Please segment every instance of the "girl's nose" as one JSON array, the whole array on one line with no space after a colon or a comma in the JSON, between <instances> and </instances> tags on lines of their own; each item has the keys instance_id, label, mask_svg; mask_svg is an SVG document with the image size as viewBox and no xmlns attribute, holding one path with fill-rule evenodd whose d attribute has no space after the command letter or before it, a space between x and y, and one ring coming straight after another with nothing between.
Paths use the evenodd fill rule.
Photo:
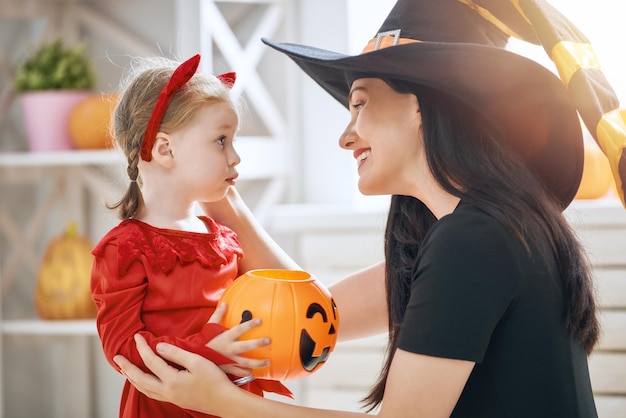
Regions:
<instances>
[{"instance_id":1,"label":"girl's nose","mask_svg":"<svg viewBox=\"0 0 626 418\"><path fill-rule=\"evenodd\" d=\"M233 150L232 154L229 160L229 165L234 166L238 165L241 161L241 159L239 155L236 151Z\"/></svg>"}]
</instances>

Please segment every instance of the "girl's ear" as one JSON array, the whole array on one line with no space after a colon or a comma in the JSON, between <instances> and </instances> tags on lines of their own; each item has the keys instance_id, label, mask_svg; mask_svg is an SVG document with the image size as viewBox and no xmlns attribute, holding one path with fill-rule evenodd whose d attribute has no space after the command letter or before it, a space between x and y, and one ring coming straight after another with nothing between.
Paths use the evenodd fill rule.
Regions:
<instances>
[{"instance_id":1,"label":"girl's ear","mask_svg":"<svg viewBox=\"0 0 626 418\"><path fill-rule=\"evenodd\" d=\"M173 164L173 154L171 146L171 142L169 136L162 132L158 132L156 138L154 145L152 149L152 158L159 164L167 168L171 167Z\"/></svg>"}]
</instances>

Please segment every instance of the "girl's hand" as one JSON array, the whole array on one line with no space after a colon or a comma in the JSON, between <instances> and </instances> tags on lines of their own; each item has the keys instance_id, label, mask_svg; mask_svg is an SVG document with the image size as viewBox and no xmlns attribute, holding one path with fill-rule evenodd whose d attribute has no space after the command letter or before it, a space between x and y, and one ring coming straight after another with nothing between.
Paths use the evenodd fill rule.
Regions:
<instances>
[{"instance_id":1,"label":"girl's hand","mask_svg":"<svg viewBox=\"0 0 626 418\"><path fill-rule=\"evenodd\" d=\"M268 367L269 360L252 359L241 355L241 354L270 344L270 338L264 338L245 340L239 340L242 335L261 324L259 317L240 324L220 334L207 343L208 347L238 363L218 366L225 372L240 377L250 376L252 368ZM226 311L226 303L222 303L215 311L208 322L211 323L219 323L222 319Z\"/></svg>"},{"instance_id":2,"label":"girl's hand","mask_svg":"<svg viewBox=\"0 0 626 418\"><path fill-rule=\"evenodd\" d=\"M126 378L142 393L151 398L161 401L174 403L184 408L201 412L210 413L209 407L218 407L221 402L226 402L226 391L231 391L236 388L216 365L203 357L166 343L157 343L157 351L163 358L155 354L141 335L135 334L135 340L137 349L145 364L154 374L145 373L121 355L114 356L114 360L118 365ZM170 366L163 359L169 360L186 368L180 370Z\"/></svg>"}]
</instances>

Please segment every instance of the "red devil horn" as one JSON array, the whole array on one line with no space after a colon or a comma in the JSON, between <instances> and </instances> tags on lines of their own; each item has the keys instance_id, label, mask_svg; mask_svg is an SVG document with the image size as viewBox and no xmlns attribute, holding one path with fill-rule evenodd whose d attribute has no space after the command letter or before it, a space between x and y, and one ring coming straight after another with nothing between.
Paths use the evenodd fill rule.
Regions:
<instances>
[{"instance_id":1,"label":"red devil horn","mask_svg":"<svg viewBox=\"0 0 626 418\"><path fill-rule=\"evenodd\" d=\"M234 72L228 72L216 76L224 84L229 88L232 88L236 80L236 73Z\"/></svg>"},{"instance_id":2,"label":"red devil horn","mask_svg":"<svg viewBox=\"0 0 626 418\"><path fill-rule=\"evenodd\" d=\"M174 94L178 90L191 79L196 72L200 61L200 55L196 54L178 66L174 71L172 75L160 93L148 123L142 144L140 153L141 157L144 161L152 161L151 151L155 141L157 132L171 99Z\"/></svg>"}]
</instances>

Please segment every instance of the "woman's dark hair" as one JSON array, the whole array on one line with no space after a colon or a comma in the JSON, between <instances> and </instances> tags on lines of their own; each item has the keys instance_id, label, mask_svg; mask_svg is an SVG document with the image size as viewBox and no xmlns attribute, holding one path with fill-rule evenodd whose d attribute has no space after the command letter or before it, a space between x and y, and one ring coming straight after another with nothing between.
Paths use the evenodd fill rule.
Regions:
<instances>
[{"instance_id":1,"label":"woman's dark hair","mask_svg":"<svg viewBox=\"0 0 626 418\"><path fill-rule=\"evenodd\" d=\"M490 126L478 112L458 100L426 87L387 81L390 86L401 93L414 93L419 99L425 152L428 164L435 179L446 191L483 210L505 225L529 249L529 242L547 241L554 254L543 254L548 258L556 258L563 288L566 327L583 346L589 354L598 340L599 329L590 268L581 244L562 213L561 207L547 192L542 183L514 152L495 137ZM389 341L384 365L376 383L363 401L368 411L375 409L382 401L389 369L398 344L398 334L410 295L411 275L422 240L437 219L424 204L413 197L394 195L391 200L385 234L386 285L389 320Z\"/></svg>"}]
</instances>

